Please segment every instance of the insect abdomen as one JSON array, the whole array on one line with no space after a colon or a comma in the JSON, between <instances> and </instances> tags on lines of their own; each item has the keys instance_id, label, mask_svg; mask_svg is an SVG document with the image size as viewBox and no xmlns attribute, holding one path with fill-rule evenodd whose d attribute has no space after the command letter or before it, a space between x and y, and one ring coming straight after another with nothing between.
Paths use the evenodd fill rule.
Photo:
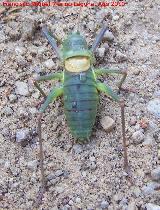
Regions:
<instances>
[{"instance_id":1,"label":"insect abdomen","mask_svg":"<svg viewBox=\"0 0 160 210\"><path fill-rule=\"evenodd\" d=\"M67 72L67 70L64 74L64 108L66 117L68 124L69 127L73 136L80 141L82 141L89 138L91 134L93 126L94 125L97 111L98 99L98 95L96 87L96 83L92 72L91 69L87 71L82 73L75 73Z\"/></svg>"}]
</instances>

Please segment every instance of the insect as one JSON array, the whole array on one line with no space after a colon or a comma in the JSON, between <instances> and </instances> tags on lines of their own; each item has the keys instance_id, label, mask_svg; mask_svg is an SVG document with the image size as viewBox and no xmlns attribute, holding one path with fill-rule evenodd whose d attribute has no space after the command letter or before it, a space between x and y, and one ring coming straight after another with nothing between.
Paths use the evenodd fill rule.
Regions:
<instances>
[{"instance_id":1,"label":"insect","mask_svg":"<svg viewBox=\"0 0 160 210\"><path fill-rule=\"evenodd\" d=\"M61 73L58 72L44 76L39 76L34 79L34 84L40 92L45 98L45 102L41 106L39 111L38 122L38 130L40 150L40 161L42 180L42 187L45 188L46 183L44 174L43 161L42 139L41 134L41 121L42 115L50 103L56 100L56 98L62 96L64 104L64 111L67 121L67 123L73 136L78 142L83 143L91 136L93 125L94 125L96 116L99 99L99 92L103 92L112 99L120 104L121 109L122 129L123 142L124 152L124 165L127 170L128 166L128 162L125 133L124 105L124 102L120 99L118 95L112 91L112 90L109 86L98 81L98 76L108 74L121 74L122 78L118 85L119 90L123 89L122 85L126 78L127 74L125 71L116 70L108 69L95 69L94 66L95 56L94 58L94 53L96 49L102 40L103 37L108 28L107 26L103 26L92 45L91 49L89 49L85 38L81 35L79 31L73 32L67 36L67 38L63 41L61 50L57 47L56 41L46 27L42 27L42 32L47 39L50 44L63 64L64 71ZM56 79L61 81L61 87L53 87L50 92L47 96L38 84L41 81L54 80Z\"/></svg>"}]
</instances>

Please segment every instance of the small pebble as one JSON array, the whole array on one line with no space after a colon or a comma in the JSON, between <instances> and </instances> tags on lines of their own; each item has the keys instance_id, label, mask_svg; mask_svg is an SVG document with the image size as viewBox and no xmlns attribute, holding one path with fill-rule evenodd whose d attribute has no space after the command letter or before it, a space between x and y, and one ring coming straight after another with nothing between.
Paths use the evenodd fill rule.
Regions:
<instances>
[{"instance_id":1,"label":"small pebble","mask_svg":"<svg viewBox=\"0 0 160 210\"><path fill-rule=\"evenodd\" d=\"M127 56L121 52L117 50L116 53L116 57L118 61L119 62L123 62L127 60Z\"/></svg>"},{"instance_id":2,"label":"small pebble","mask_svg":"<svg viewBox=\"0 0 160 210\"><path fill-rule=\"evenodd\" d=\"M137 121L136 117L134 116L132 117L131 117L129 122L131 126L132 126L136 125Z\"/></svg>"},{"instance_id":3,"label":"small pebble","mask_svg":"<svg viewBox=\"0 0 160 210\"><path fill-rule=\"evenodd\" d=\"M65 173L61 170L57 170L55 173L55 177L56 175L58 177L63 175Z\"/></svg>"},{"instance_id":4,"label":"small pebble","mask_svg":"<svg viewBox=\"0 0 160 210\"><path fill-rule=\"evenodd\" d=\"M11 187L12 189L16 189L19 188L20 183L18 182L14 182L16 183L13 183Z\"/></svg>"},{"instance_id":5,"label":"small pebble","mask_svg":"<svg viewBox=\"0 0 160 210\"><path fill-rule=\"evenodd\" d=\"M114 15L113 18L114 22L115 21L119 20L120 17L118 15Z\"/></svg>"},{"instance_id":6,"label":"small pebble","mask_svg":"<svg viewBox=\"0 0 160 210\"><path fill-rule=\"evenodd\" d=\"M155 132L156 133L157 128L158 130L158 125L154 122L150 120L149 121L149 125L148 123L149 129L150 129L154 132L153 133Z\"/></svg>"},{"instance_id":7,"label":"small pebble","mask_svg":"<svg viewBox=\"0 0 160 210\"><path fill-rule=\"evenodd\" d=\"M87 175L86 171L82 171L82 176L84 177L88 176Z\"/></svg>"},{"instance_id":8,"label":"small pebble","mask_svg":"<svg viewBox=\"0 0 160 210\"><path fill-rule=\"evenodd\" d=\"M114 40L114 36L113 33L107 30L104 35L104 40L109 41L110 42Z\"/></svg>"},{"instance_id":9,"label":"small pebble","mask_svg":"<svg viewBox=\"0 0 160 210\"><path fill-rule=\"evenodd\" d=\"M111 117L107 116L103 117L100 121L101 125L106 132L110 132L115 126L115 122Z\"/></svg>"},{"instance_id":10,"label":"small pebble","mask_svg":"<svg viewBox=\"0 0 160 210\"><path fill-rule=\"evenodd\" d=\"M29 111L31 114L36 114L38 112L36 108L35 107L31 107L30 106Z\"/></svg>"},{"instance_id":11,"label":"small pebble","mask_svg":"<svg viewBox=\"0 0 160 210\"><path fill-rule=\"evenodd\" d=\"M105 42L102 46L102 48L105 48L105 51L108 51L110 47L109 46L107 42Z\"/></svg>"},{"instance_id":12,"label":"small pebble","mask_svg":"<svg viewBox=\"0 0 160 210\"><path fill-rule=\"evenodd\" d=\"M141 130L134 132L132 136L132 137L134 144L141 144L143 141L145 137L145 136Z\"/></svg>"},{"instance_id":13,"label":"small pebble","mask_svg":"<svg viewBox=\"0 0 160 210\"><path fill-rule=\"evenodd\" d=\"M141 194L141 189L138 187L134 187L133 192L133 194L137 197L139 197Z\"/></svg>"},{"instance_id":14,"label":"small pebble","mask_svg":"<svg viewBox=\"0 0 160 210\"><path fill-rule=\"evenodd\" d=\"M157 169L152 170L151 174L152 180L156 181L160 181L160 166L156 168Z\"/></svg>"},{"instance_id":15,"label":"small pebble","mask_svg":"<svg viewBox=\"0 0 160 210\"><path fill-rule=\"evenodd\" d=\"M27 117L28 116L28 112L27 112L25 107L19 107L17 111L17 115L20 117Z\"/></svg>"},{"instance_id":16,"label":"small pebble","mask_svg":"<svg viewBox=\"0 0 160 210\"><path fill-rule=\"evenodd\" d=\"M56 174L50 174L47 176L47 180L49 180L49 181L56 178L55 175Z\"/></svg>"},{"instance_id":17,"label":"small pebble","mask_svg":"<svg viewBox=\"0 0 160 210\"><path fill-rule=\"evenodd\" d=\"M90 169L94 171L95 169L96 171L97 166L95 162L90 162L89 167Z\"/></svg>"},{"instance_id":18,"label":"small pebble","mask_svg":"<svg viewBox=\"0 0 160 210\"><path fill-rule=\"evenodd\" d=\"M39 47L38 48L38 55L42 55L46 50L47 52L47 48L43 47L43 46Z\"/></svg>"},{"instance_id":19,"label":"small pebble","mask_svg":"<svg viewBox=\"0 0 160 210\"><path fill-rule=\"evenodd\" d=\"M24 96L28 96L29 94L28 84L24 82L18 81L15 83L16 89L15 90L16 94L18 94Z\"/></svg>"},{"instance_id":20,"label":"small pebble","mask_svg":"<svg viewBox=\"0 0 160 210\"><path fill-rule=\"evenodd\" d=\"M138 210L136 206L136 203L133 201L129 203L127 209L128 210Z\"/></svg>"},{"instance_id":21,"label":"small pebble","mask_svg":"<svg viewBox=\"0 0 160 210\"><path fill-rule=\"evenodd\" d=\"M148 195L153 194L155 193L155 189L160 187L160 184L159 184L155 182L151 182L146 185L148 186L144 186L142 189L144 195Z\"/></svg>"},{"instance_id":22,"label":"small pebble","mask_svg":"<svg viewBox=\"0 0 160 210\"><path fill-rule=\"evenodd\" d=\"M9 100L12 104L13 103L16 101L17 97L16 95L12 94L10 94L9 96Z\"/></svg>"},{"instance_id":23,"label":"small pebble","mask_svg":"<svg viewBox=\"0 0 160 210\"><path fill-rule=\"evenodd\" d=\"M90 180L91 183L93 183L97 181L97 177L95 176L93 176Z\"/></svg>"},{"instance_id":24,"label":"small pebble","mask_svg":"<svg viewBox=\"0 0 160 210\"><path fill-rule=\"evenodd\" d=\"M147 146L152 145L153 145L154 139L152 135L148 134L147 135L143 143L143 145L149 145Z\"/></svg>"},{"instance_id":25,"label":"small pebble","mask_svg":"<svg viewBox=\"0 0 160 210\"><path fill-rule=\"evenodd\" d=\"M156 97L160 97L160 90L158 90L154 92L154 96Z\"/></svg>"},{"instance_id":26,"label":"small pebble","mask_svg":"<svg viewBox=\"0 0 160 210\"><path fill-rule=\"evenodd\" d=\"M24 47L17 46L15 49L16 54L19 55L24 55L26 52L26 48Z\"/></svg>"},{"instance_id":27,"label":"small pebble","mask_svg":"<svg viewBox=\"0 0 160 210\"><path fill-rule=\"evenodd\" d=\"M50 209L51 210L59 210L57 206L55 206Z\"/></svg>"},{"instance_id":28,"label":"small pebble","mask_svg":"<svg viewBox=\"0 0 160 210\"><path fill-rule=\"evenodd\" d=\"M114 206L113 205L109 205L107 210L113 210L114 208Z\"/></svg>"},{"instance_id":29,"label":"small pebble","mask_svg":"<svg viewBox=\"0 0 160 210\"><path fill-rule=\"evenodd\" d=\"M38 99L40 95L40 93L41 92L37 91L31 95L36 99Z\"/></svg>"},{"instance_id":30,"label":"small pebble","mask_svg":"<svg viewBox=\"0 0 160 210\"><path fill-rule=\"evenodd\" d=\"M70 208L70 206L68 204L66 205L61 209L64 210L69 210Z\"/></svg>"},{"instance_id":31,"label":"small pebble","mask_svg":"<svg viewBox=\"0 0 160 210\"><path fill-rule=\"evenodd\" d=\"M91 162L93 162L97 159L93 156L91 156L90 159Z\"/></svg>"},{"instance_id":32,"label":"small pebble","mask_svg":"<svg viewBox=\"0 0 160 210\"><path fill-rule=\"evenodd\" d=\"M102 201L100 206L101 206L102 209L107 209L109 205L109 203L108 202L104 200L105 201Z\"/></svg>"},{"instance_id":33,"label":"small pebble","mask_svg":"<svg viewBox=\"0 0 160 210\"><path fill-rule=\"evenodd\" d=\"M73 150L75 154L80 154L83 150L82 145L76 144L75 144L72 149L73 149Z\"/></svg>"},{"instance_id":34,"label":"small pebble","mask_svg":"<svg viewBox=\"0 0 160 210\"><path fill-rule=\"evenodd\" d=\"M33 54L33 56L37 54L38 50L38 46L37 48L35 45L31 45L28 49L32 57Z\"/></svg>"},{"instance_id":35,"label":"small pebble","mask_svg":"<svg viewBox=\"0 0 160 210\"><path fill-rule=\"evenodd\" d=\"M10 161L6 161L4 165L5 170L6 169L9 169L11 164Z\"/></svg>"},{"instance_id":36,"label":"small pebble","mask_svg":"<svg viewBox=\"0 0 160 210\"><path fill-rule=\"evenodd\" d=\"M96 19L100 22L105 18L106 14L106 12L102 9L100 10L96 13Z\"/></svg>"},{"instance_id":37,"label":"small pebble","mask_svg":"<svg viewBox=\"0 0 160 210\"><path fill-rule=\"evenodd\" d=\"M71 207L74 203L71 199L68 204L69 204Z\"/></svg>"},{"instance_id":38,"label":"small pebble","mask_svg":"<svg viewBox=\"0 0 160 210\"><path fill-rule=\"evenodd\" d=\"M54 68L55 66L55 64L52 59L50 59L46 61L45 60L44 64L47 68L48 69L50 70Z\"/></svg>"},{"instance_id":39,"label":"small pebble","mask_svg":"<svg viewBox=\"0 0 160 210\"><path fill-rule=\"evenodd\" d=\"M160 210L160 206L150 203L149 203L145 205L146 209L147 210Z\"/></svg>"},{"instance_id":40,"label":"small pebble","mask_svg":"<svg viewBox=\"0 0 160 210\"><path fill-rule=\"evenodd\" d=\"M148 111L155 115L156 117L160 118L160 99L159 98L155 98L157 99L154 99L150 101L149 102L147 106Z\"/></svg>"},{"instance_id":41,"label":"small pebble","mask_svg":"<svg viewBox=\"0 0 160 210\"><path fill-rule=\"evenodd\" d=\"M95 27L95 25L94 21L90 21L88 24L88 28L90 31L94 31Z\"/></svg>"},{"instance_id":42,"label":"small pebble","mask_svg":"<svg viewBox=\"0 0 160 210\"><path fill-rule=\"evenodd\" d=\"M3 113L7 116L9 116L13 114L13 112L12 108L7 106L7 108L6 106L3 110Z\"/></svg>"},{"instance_id":43,"label":"small pebble","mask_svg":"<svg viewBox=\"0 0 160 210\"><path fill-rule=\"evenodd\" d=\"M29 129L27 128L23 129L21 129L16 132L16 142L20 143L26 140L27 140L27 139L29 135Z\"/></svg>"},{"instance_id":44,"label":"small pebble","mask_svg":"<svg viewBox=\"0 0 160 210\"><path fill-rule=\"evenodd\" d=\"M103 58L105 53L105 48L102 47L97 49L98 55L99 57Z\"/></svg>"},{"instance_id":45,"label":"small pebble","mask_svg":"<svg viewBox=\"0 0 160 210\"><path fill-rule=\"evenodd\" d=\"M60 180L60 178L58 177L51 179L50 182L52 186L57 184Z\"/></svg>"},{"instance_id":46,"label":"small pebble","mask_svg":"<svg viewBox=\"0 0 160 210\"><path fill-rule=\"evenodd\" d=\"M36 160L32 160L34 161L29 161L27 164L27 168L32 171L35 171L36 170L38 165L38 161Z\"/></svg>"},{"instance_id":47,"label":"small pebble","mask_svg":"<svg viewBox=\"0 0 160 210\"><path fill-rule=\"evenodd\" d=\"M81 198L78 197L75 199L76 203L80 203L81 202Z\"/></svg>"},{"instance_id":48,"label":"small pebble","mask_svg":"<svg viewBox=\"0 0 160 210\"><path fill-rule=\"evenodd\" d=\"M60 194L64 192L65 188L62 186L57 186L55 190L56 192L56 193Z\"/></svg>"},{"instance_id":49,"label":"small pebble","mask_svg":"<svg viewBox=\"0 0 160 210\"><path fill-rule=\"evenodd\" d=\"M28 38L28 40L32 39L32 37L37 28L37 24L35 20L32 18L33 19L29 18L26 18L24 23L23 21L23 26L21 31L22 37L23 40L27 40Z\"/></svg>"},{"instance_id":50,"label":"small pebble","mask_svg":"<svg viewBox=\"0 0 160 210\"><path fill-rule=\"evenodd\" d=\"M134 75L138 76L140 74L140 70L139 69L135 69L133 73Z\"/></svg>"}]
</instances>

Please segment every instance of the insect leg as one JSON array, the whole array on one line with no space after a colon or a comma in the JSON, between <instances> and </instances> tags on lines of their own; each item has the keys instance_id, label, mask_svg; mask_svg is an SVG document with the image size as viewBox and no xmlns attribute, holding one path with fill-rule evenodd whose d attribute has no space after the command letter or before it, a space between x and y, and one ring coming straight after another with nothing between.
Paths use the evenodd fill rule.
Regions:
<instances>
[{"instance_id":1,"label":"insect leg","mask_svg":"<svg viewBox=\"0 0 160 210\"><path fill-rule=\"evenodd\" d=\"M50 103L55 100L55 99L63 94L63 87L59 87L61 88L56 88L52 89L48 96L47 96L46 100L42 106L41 107L39 111L38 122L38 131L39 143L40 159L40 163L41 177L42 189L41 189L35 204L37 206L41 202L43 195L44 192L46 187L46 182L44 172L44 157L43 153L42 138L41 123L42 115Z\"/></svg>"},{"instance_id":2,"label":"insect leg","mask_svg":"<svg viewBox=\"0 0 160 210\"><path fill-rule=\"evenodd\" d=\"M46 27L43 27L42 30L42 32L52 47L55 51L57 56L59 57L57 58L61 58L59 48L58 48L55 40L51 34Z\"/></svg>"},{"instance_id":3,"label":"insect leg","mask_svg":"<svg viewBox=\"0 0 160 210\"><path fill-rule=\"evenodd\" d=\"M39 85L38 82L42 81L53 80L55 79L60 80L62 81L63 79L63 73L55 73L46 75L43 76L39 76L33 79L33 83L35 86L46 99L46 95Z\"/></svg>"},{"instance_id":4,"label":"insect leg","mask_svg":"<svg viewBox=\"0 0 160 210\"><path fill-rule=\"evenodd\" d=\"M97 82L97 89L101 92L103 92L108 96L114 100L114 101L119 102L120 100L119 96L115 93L113 91L110 87L100 82Z\"/></svg>"},{"instance_id":5,"label":"insect leg","mask_svg":"<svg viewBox=\"0 0 160 210\"><path fill-rule=\"evenodd\" d=\"M125 105L123 101L121 101L118 95L112 91L112 89L108 86L100 82L97 83L97 88L100 92L104 92L107 96L111 97L112 99L120 104L121 110L121 114L122 130L123 143L124 157L124 167L127 173L129 173L129 165L128 161L127 148L126 143L125 126L125 122L124 109Z\"/></svg>"},{"instance_id":6,"label":"insect leg","mask_svg":"<svg viewBox=\"0 0 160 210\"><path fill-rule=\"evenodd\" d=\"M123 75L121 80L120 81L117 86L118 86L119 90L124 90L122 87L122 85L124 82L127 76L127 72L125 71L120 70L108 69L95 69L94 71L97 77L98 76L106 74L109 74L114 75L115 74L119 74Z\"/></svg>"},{"instance_id":7,"label":"insect leg","mask_svg":"<svg viewBox=\"0 0 160 210\"><path fill-rule=\"evenodd\" d=\"M103 27L97 36L93 44L91 49L93 53L95 51L99 44L102 40L103 37L105 33L108 28L107 26L103 26Z\"/></svg>"},{"instance_id":8,"label":"insect leg","mask_svg":"<svg viewBox=\"0 0 160 210\"><path fill-rule=\"evenodd\" d=\"M43 113L51 102L55 100L55 99L63 94L63 87L58 87L60 88L55 88L51 90L44 103L44 105L43 103L39 111L41 112L39 113Z\"/></svg>"},{"instance_id":9,"label":"insect leg","mask_svg":"<svg viewBox=\"0 0 160 210\"><path fill-rule=\"evenodd\" d=\"M124 109L125 105L124 101L120 101L119 104L120 102L121 112L121 117L122 131L123 141L124 155L124 167L127 173L128 175L129 173L129 165L128 161L127 148L126 140L125 129L125 120Z\"/></svg>"},{"instance_id":10,"label":"insect leg","mask_svg":"<svg viewBox=\"0 0 160 210\"><path fill-rule=\"evenodd\" d=\"M38 133L39 137L40 151L40 161L42 180L42 186L45 186L44 170L43 163L43 151L42 144L41 129L41 121L42 115L50 103L55 100L55 99L63 94L63 87L59 88L56 88L52 89L48 96L47 95L46 101L42 105L39 111L38 124Z\"/></svg>"}]
</instances>

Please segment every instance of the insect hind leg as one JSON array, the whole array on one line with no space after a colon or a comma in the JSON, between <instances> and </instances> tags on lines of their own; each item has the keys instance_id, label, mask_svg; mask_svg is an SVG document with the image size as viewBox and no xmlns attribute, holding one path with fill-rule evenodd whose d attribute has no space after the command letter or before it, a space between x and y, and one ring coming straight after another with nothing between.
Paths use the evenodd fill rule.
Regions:
<instances>
[{"instance_id":1,"label":"insect hind leg","mask_svg":"<svg viewBox=\"0 0 160 210\"><path fill-rule=\"evenodd\" d=\"M44 103L41 107L39 111L38 120L38 131L39 145L40 163L41 177L41 181L42 185L40 189L37 197L35 203L35 208L39 208L37 207L41 204L44 192L46 191L47 181L45 178L44 167L44 157L43 148L42 135L41 122L42 116L46 109L52 101L54 101L57 97L62 95L63 93L63 87L59 87L61 88L53 88L47 97Z\"/></svg>"},{"instance_id":2,"label":"insect hind leg","mask_svg":"<svg viewBox=\"0 0 160 210\"><path fill-rule=\"evenodd\" d=\"M97 82L97 89L102 92L103 92L110 97L115 101L119 103L121 110L121 116L122 132L123 143L124 157L124 166L125 170L129 176L130 169L129 171L129 166L127 150L126 138L125 129L125 122L124 109L125 105L124 101L120 100L119 96L115 93L114 93L110 87L100 82Z\"/></svg>"}]
</instances>

